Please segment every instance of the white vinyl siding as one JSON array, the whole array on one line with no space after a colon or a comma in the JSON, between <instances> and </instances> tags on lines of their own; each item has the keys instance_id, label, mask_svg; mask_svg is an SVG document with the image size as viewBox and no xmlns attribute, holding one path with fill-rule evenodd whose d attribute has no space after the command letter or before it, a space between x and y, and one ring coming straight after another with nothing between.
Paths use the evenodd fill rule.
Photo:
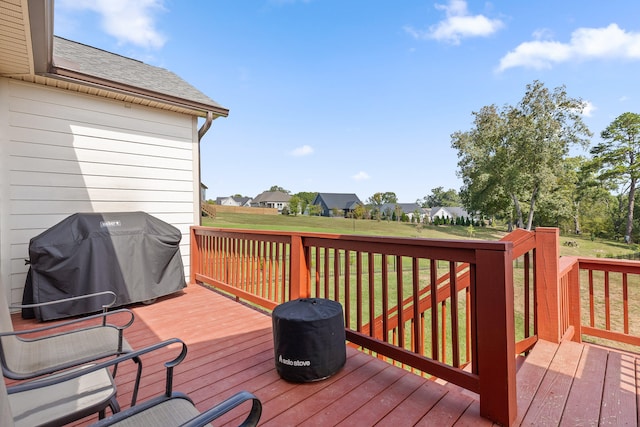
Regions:
<instances>
[{"instance_id":1,"label":"white vinyl siding","mask_svg":"<svg viewBox=\"0 0 640 427\"><path fill-rule=\"evenodd\" d=\"M199 180L197 168L198 160L196 118L189 116L61 90L0 78L0 133L0 182L0 225L0 254L4 260L0 267L0 279L11 289L10 297L13 304L20 301L28 267L24 265L30 239L73 213L90 212L144 211L179 228L183 235L181 250L187 276L189 269L189 229L198 219Z\"/></svg>"}]
</instances>

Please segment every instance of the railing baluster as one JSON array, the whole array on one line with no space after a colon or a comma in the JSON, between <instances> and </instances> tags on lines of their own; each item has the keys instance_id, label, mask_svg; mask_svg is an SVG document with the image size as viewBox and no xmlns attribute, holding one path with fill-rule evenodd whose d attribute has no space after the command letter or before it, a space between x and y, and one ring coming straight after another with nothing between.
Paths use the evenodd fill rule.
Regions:
<instances>
[{"instance_id":1,"label":"railing baluster","mask_svg":"<svg viewBox=\"0 0 640 427\"><path fill-rule=\"evenodd\" d=\"M322 250L326 251L328 249L322 249L318 247L315 247L315 270L316 274L315 287L315 293L316 297L320 297L321 296L320 292L321 270L321 252Z\"/></svg>"},{"instance_id":2,"label":"railing baluster","mask_svg":"<svg viewBox=\"0 0 640 427\"><path fill-rule=\"evenodd\" d=\"M334 249L334 261L333 274L334 282L333 299L338 302L340 302L340 273L341 257L339 249Z\"/></svg>"},{"instance_id":3,"label":"railing baluster","mask_svg":"<svg viewBox=\"0 0 640 427\"><path fill-rule=\"evenodd\" d=\"M438 289L437 280L437 261L433 259L429 259L430 273L430 285L431 319L431 331L432 359L439 360L439 350L438 308L437 293Z\"/></svg>"},{"instance_id":4,"label":"railing baluster","mask_svg":"<svg viewBox=\"0 0 640 427\"><path fill-rule=\"evenodd\" d=\"M629 318L628 295L628 277L627 273L623 273L622 277L623 279L623 313L624 333L629 335Z\"/></svg>"},{"instance_id":5,"label":"railing baluster","mask_svg":"<svg viewBox=\"0 0 640 427\"><path fill-rule=\"evenodd\" d=\"M418 260L414 257L412 260L412 279L413 299L412 303L413 309L413 325L414 329L413 333L414 339L414 343L413 347L415 352L419 354L424 354L424 342L420 319L420 306L419 302L420 294L420 288L419 279L420 277Z\"/></svg>"},{"instance_id":6,"label":"railing baluster","mask_svg":"<svg viewBox=\"0 0 640 427\"><path fill-rule=\"evenodd\" d=\"M441 332L440 330L441 338L441 345L442 350L440 362L446 363L447 358L446 356L447 342L446 338L447 334L446 332L447 324L447 314L446 301L442 301L440 304L441 318Z\"/></svg>"},{"instance_id":7,"label":"railing baluster","mask_svg":"<svg viewBox=\"0 0 640 427\"><path fill-rule=\"evenodd\" d=\"M374 255L371 251L368 254L368 292L369 314L369 333L370 337L376 337L375 322L375 280L375 276L374 265L375 267Z\"/></svg>"},{"instance_id":8,"label":"railing baluster","mask_svg":"<svg viewBox=\"0 0 640 427\"><path fill-rule=\"evenodd\" d=\"M357 331L363 332L363 321L362 304L363 300L362 291L362 277L363 273L362 264L362 253L358 251L356 254L356 298L357 320Z\"/></svg>"},{"instance_id":9,"label":"railing baluster","mask_svg":"<svg viewBox=\"0 0 640 427\"><path fill-rule=\"evenodd\" d=\"M593 270L589 270L589 296L590 318L590 326L593 327L595 326L595 318L594 295L594 287L593 274Z\"/></svg>"},{"instance_id":10,"label":"railing baluster","mask_svg":"<svg viewBox=\"0 0 640 427\"><path fill-rule=\"evenodd\" d=\"M452 363L454 367L460 367L459 338L458 300L457 279L457 271L455 262L451 261L449 264L450 290L450 299L451 333Z\"/></svg>"},{"instance_id":11,"label":"railing baluster","mask_svg":"<svg viewBox=\"0 0 640 427\"><path fill-rule=\"evenodd\" d=\"M382 254L382 260L381 258L382 268L382 339L388 342L389 338L389 326L388 322L389 312L389 292L388 263L388 259L386 254Z\"/></svg>"},{"instance_id":12,"label":"railing baluster","mask_svg":"<svg viewBox=\"0 0 640 427\"><path fill-rule=\"evenodd\" d=\"M330 264L331 266L330 259L331 254L335 249L325 248L324 253L324 268L323 272L324 278L323 282L324 286L323 291L324 292L321 296L328 299L330 298L329 292L330 284Z\"/></svg>"},{"instance_id":13,"label":"railing baluster","mask_svg":"<svg viewBox=\"0 0 640 427\"><path fill-rule=\"evenodd\" d=\"M610 307L609 280L609 271L605 271L604 280L604 286L605 308L605 330L611 330L611 321L610 314L611 316Z\"/></svg>"},{"instance_id":14,"label":"railing baluster","mask_svg":"<svg viewBox=\"0 0 640 427\"><path fill-rule=\"evenodd\" d=\"M404 307L403 300L404 302L404 282L402 257L398 255L396 258L396 276L397 286L396 284L397 304L398 309L397 312L397 337L399 347L404 348L405 346L405 330Z\"/></svg>"},{"instance_id":15,"label":"railing baluster","mask_svg":"<svg viewBox=\"0 0 640 427\"><path fill-rule=\"evenodd\" d=\"M528 251L524 256L524 321L524 338L527 338L531 336L530 333L530 255Z\"/></svg>"},{"instance_id":16,"label":"railing baluster","mask_svg":"<svg viewBox=\"0 0 640 427\"><path fill-rule=\"evenodd\" d=\"M351 272L351 254L349 250L345 250L345 258L344 281L345 285L344 288L344 292L345 296L344 305L345 324L347 328L351 328L351 282L350 278Z\"/></svg>"}]
</instances>

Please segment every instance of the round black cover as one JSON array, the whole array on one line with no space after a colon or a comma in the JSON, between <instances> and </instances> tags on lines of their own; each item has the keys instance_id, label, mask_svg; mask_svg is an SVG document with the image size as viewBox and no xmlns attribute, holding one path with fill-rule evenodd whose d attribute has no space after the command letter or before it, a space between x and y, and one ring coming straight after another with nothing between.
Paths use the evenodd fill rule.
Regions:
<instances>
[{"instance_id":1,"label":"round black cover","mask_svg":"<svg viewBox=\"0 0 640 427\"><path fill-rule=\"evenodd\" d=\"M346 361L346 349L343 310L341 304L332 300L316 298L306 298L286 302L276 307L272 313L273 325L275 361L277 371L283 379L294 382L306 382L324 379L334 374L342 368Z\"/></svg>"},{"instance_id":2,"label":"round black cover","mask_svg":"<svg viewBox=\"0 0 640 427\"><path fill-rule=\"evenodd\" d=\"M23 297L25 303L41 303L69 297L109 290L117 294L117 306L149 300L181 290L186 286L184 270L179 245L182 235L178 228L144 212L117 212L113 213L79 213L72 215L30 240L29 248L30 268ZM39 321L99 311L104 301L94 298L66 304L43 306L35 311L35 316Z\"/></svg>"}]
</instances>

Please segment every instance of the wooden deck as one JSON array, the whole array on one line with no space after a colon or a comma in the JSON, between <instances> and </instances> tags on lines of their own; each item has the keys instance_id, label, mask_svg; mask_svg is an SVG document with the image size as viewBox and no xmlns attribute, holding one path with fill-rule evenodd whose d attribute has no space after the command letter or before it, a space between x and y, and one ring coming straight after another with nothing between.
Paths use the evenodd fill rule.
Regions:
<instances>
[{"instance_id":1,"label":"wooden deck","mask_svg":"<svg viewBox=\"0 0 640 427\"><path fill-rule=\"evenodd\" d=\"M477 396L454 386L440 384L417 376L350 348L347 352L347 363L340 372L326 380L308 384L293 384L280 379L275 370L270 316L255 310L201 286L191 285L182 293L163 298L153 304L133 306L137 319L125 336L136 349L164 339L179 337L188 344L188 357L175 370L174 389L188 393L200 409L205 409L240 390L248 390L257 395L263 403L263 413L260 425L267 426L404 426L493 425L489 421L480 417ZM555 344L540 341L518 371L518 425L637 425L638 409L637 362L635 356L586 345L573 343ZM162 363L176 354L168 349L143 359L145 370L139 401L163 392L164 370ZM116 379L121 406L128 408L134 374L133 363L122 364ZM25 321L15 314L14 325L17 330L33 327L33 321ZM228 416L221 425L234 425L235 420Z\"/></svg>"},{"instance_id":2,"label":"wooden deck","mask_svg":"<svg viewBox=\"0 0 640 427\"><path fill-rule=\"evenodd\" d=\"M610 426L637 426L639 413L638 400L638 355L626 353L592 345L567 342L558 345L543 341L539 341L518 372L518 417L515 425Z\"/></svg>"}]
</instances>

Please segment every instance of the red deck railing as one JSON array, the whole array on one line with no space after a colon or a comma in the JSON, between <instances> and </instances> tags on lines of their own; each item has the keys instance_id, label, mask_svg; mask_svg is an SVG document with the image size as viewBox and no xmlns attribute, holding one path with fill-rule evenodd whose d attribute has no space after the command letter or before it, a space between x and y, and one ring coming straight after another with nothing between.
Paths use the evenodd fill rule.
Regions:
<instances>
[{"instance_id":1,"label":"red deck railing","mask_svg":"<svg viewBox=\"0 0 640 427\"><path fill-rule=\"evenodd\" d=\"M579 257L562 257L561 264L560 278L562 293L562 318L561 329L571 339L580 342L584 336L640 347L640 323L632 323L630 314L640 308L640 262L634 261Z\"/></svg>"},{"instance_id":2,"label":"red deck railing","mask_svg":"<svg viewBox=\"0 0 640 427\"><path fill-rule=\"evenodd\" d=\"M282 302L302 297L319 297L332 299L343 303L347 339L352 343L382 358L456 384L479 394L482 415L506 425L515 418L516 405L515 386L515 346L512 242L460 241L339 235L316 233L294 233L191 227L191 281L205 283L270 310Z\"/></svg>"},{"instance_id":3,"label":"red deck railing","mask_svg":"<svg viewBox=\"0 0 640 427\"><path fill-rule=\"evenodd\" d=\"M452 382L479 394L481 415L505 425L510 424L516 416L515 355L528 352L540 338L557 343L565 339L581 340L583 335L640 346L640 325L633 324L629 314L640 307L640 262L559 256L559 231L554 228L539 228L534 232L517 230L498 242L418 239L223 229L191 227L191 282L205 283L269 310L281 303L301 297L329 298L343 303L347 338L353 344L393 363Z\"/></svg>"}]
</instances>

